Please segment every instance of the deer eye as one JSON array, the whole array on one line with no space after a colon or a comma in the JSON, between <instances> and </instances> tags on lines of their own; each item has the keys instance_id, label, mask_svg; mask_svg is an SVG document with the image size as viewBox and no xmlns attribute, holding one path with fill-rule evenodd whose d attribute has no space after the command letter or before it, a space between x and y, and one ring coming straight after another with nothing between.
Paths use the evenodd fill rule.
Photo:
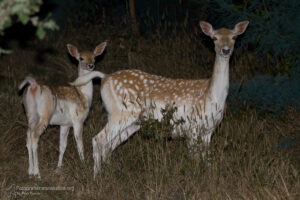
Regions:
<instances>
[{"instance_id":1,"label":"deer eye","mask_svg":"<svg viewBox=\"0 0 300 200\"><path fill-rule=\"evenodd\" d=\"M217 39L214 35L212 39L215 41L217 40Z\"/></svg>"},{"instance_id":2,"label":"deer eye","mask_svg":"<svg viewBox=\"0 0 300 200\"><path fill-rule=\"evenodd\" d=\"M232 39L235 40L237 39L237 36L233 36Z\"/></svg>"}]
</instances>

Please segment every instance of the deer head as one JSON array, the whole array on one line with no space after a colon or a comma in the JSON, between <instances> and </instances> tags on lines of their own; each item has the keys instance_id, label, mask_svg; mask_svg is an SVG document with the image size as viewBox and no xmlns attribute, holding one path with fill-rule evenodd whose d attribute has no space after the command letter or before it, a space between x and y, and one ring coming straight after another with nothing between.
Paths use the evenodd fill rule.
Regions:
<instances>
[{"instance_id":1,"label":"deer head","mask_svg":"<svg viewBox=\"0 0 300 200\"><path fill-rule=\"evenodd\" d=\"M71 44L67 44L68 52L69 50L70 55L74 57L78 60L79 64L79 71L81 71L84 73L88 73L86 72L94 70L95 66L95 57L101 55L103 52L106 46L106 42L104 42L100 44L93 50L95 51L87 51L79 52L76 46L75 46Z\"/></svg>"},{"instance_id":2,"label":"deer head","mask_svg":"<svg viewBox=\"0 0 300 200\"><path fill-rule=\"evenodd\" d=\"M236 40L237 36L243 34L246 29L249 23L249 21L244 21L240 22L235 25L234 29L230 29L222 28L215 30L213 29L212 25L207 22L203 21L200 21L200 26L202 30L205 34L209 36L213 39L215 46L215 50L217 54L225 58L229 58L233 52L235 40Z\"/></svg>"}]
</instances>

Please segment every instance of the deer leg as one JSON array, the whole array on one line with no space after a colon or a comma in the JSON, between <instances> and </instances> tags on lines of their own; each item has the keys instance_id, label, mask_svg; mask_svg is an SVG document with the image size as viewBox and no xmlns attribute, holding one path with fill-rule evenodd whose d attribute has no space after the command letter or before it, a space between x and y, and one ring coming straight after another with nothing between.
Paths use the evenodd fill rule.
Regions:
<instances>
[{"instance_id":1,"label":"deer leg","mask_svg":"<svg viewBox=\"0 0 300 200\"><path fill-rule=\"evenodd\" d=\"M202 142L200 149L201 147L201 151L203 159L209 158L207 157L211 154L210 153L209 147L208 149L211 139L213 131L212 133L212 131L207 133L206 134L201 136Z\"/></svg>"},{"instance_id":2,"label":"deer leg","mask_svg":"<svg viewBox=\"0 0 300 200\"><path fill-rule=\"evenodd\" d=\"M106 161L108 156L112 150L116 148L120 142L114 142L118 134L122 133L122 130L126 130L136 119L122 120L121 115L115 115L115 117L111 117L109 121L106 125L103 130L98 133L93 139L92 141L93 147L94 169L94 180L101 166L101 161ZM123 138L121 138L121 141L125 141L130 136L126 137L127 134L123 134ZM129 130L124 132L124 133L128 133L131 129L130 135L131 135L133 130L138 129L133 127Z\"/></svg>"},{"instance_id":3,"label":"deer leg","mask_svg":"<svg viewBox=\"0 0 300 200\"><path fill-rule=\"evenodd\" d=\"M105 157L106 159L102 161L109 163L109 159L112 151L114 151L119 145L125 141L134 133L140 129L141 125L139 125L135 123L132 124L126 128L112 140L111 144L111 148L110 149Z\"/></svg>"},{"instance_id":4,"label":"deer leg","mask_svg":"<svg viewBox=\"0 0 300 200\"><path fill-rule=\"evenodd\" d=\"M79 155L81 161L84 162L84 156L83 141L82 137L83 129L83 123L79 122L75 122L73 127L74 129L74 134L76 142Z\"/></svg>"},{"instance_id":5,"label":"deer leg","mask_svg":"<svg viewBox=\"0 0 300 200\"><path fill-rule=\"evenodd\" d=\"M59 158L57 167L56 172L57 174L60 170L62 165L62 162L65 150L67 145L67 141L70 128L69 126L60 126L60 137L59 154Z\"/></svg>"},{"instance_id":6,"label":"deer leg","mask_svg":"<svg viewBox=\"0 0 300 200\"><path fill-rule=\"evenodd\" d=\"M24 105L28 122L27 138L26 142L26 146L28 151L29 163L28 173L30 176L33 175L34 169L33 155L32 144L32 138L37 125L39 121L39 117L37 111L35 100L31 95L26 95L24 102L25 102Z\"/></svg>"},{"instance_id":7,"label":"deer leg","mask_svg":"<svg viewBox=\"0 0 300 200\"><path fill-rule=\"evenodd\" d=\"M130 136L141 128L141 125L134 123L132 124L125 129L118 135L115 137L112 143L111 151L112 151L117 147L123 142L127 140Z\"/></svg>"},{"instance_id":8,"label":"deer leg","mask_svg":"<svg viewBox=\"0 0 300 200\"><path fill-rule=\"evenodd\" d=\"M35 176L38 178L40 178L40 174L38 164L38 154L37 150L38 146L38 142L41 134L43 133L47 126L49 122L48 118L42 118L31 136L31 140L33 155L33 174Z\"/></svg>"},{"instance_id":9,"label":"deer leg","mask_svg":"<svg viewBox=\"0 0 300 200\"><path fill-rule=\"evenodd\" d=\"M35 112L29 113L28 111L27 115L28 119L28 125L29 127L27 131L27 139L26 144L28 152L29 160L29 164L28 173L29 175L33 175L34 173L34 166L33 155L32 142L32 138L34 134L34 131L38 123L38 118L39 120L37 113ZM33 111L35 111L34 109Z\"/></svg>"},{"instance_id":10,"label":"deer leg","mask_svg":"<svg viewBox=\"0 0 300 200\"><path fill-rule=\"evenodd\" d=\"M29 160L29 164L28 173L29 175L33 175L33 171L34 163L33 165L32 147L31 140L32 130L31 132L30 128L28 128L27 133L27 144L26 144L28 152Z\"/></svg>"},{"instance_id":11,"label":"deer leg","mask_svg":"<svg viewBox=\"0 0 300 200\"><path fill-rule=\"evenodd\" d=\"M201 156L199 155L199 151L197 151L197 147L199 135L199 130L196 128L190 128L190 133L189 131L186 135L186 139L187 145L189 152L190 156L192 159L196 159L196 160L200 158Z\"/></svg>"},{"instance_id":12,"label":"deer leg","mask_svg":"<svg viewBox=\"0 0 300 200\"><path fill-rule=\"evenodd\" d=\"M103 145L98 144L102 141L105 140L105 136L107 131L109 128L109 124L107 123L105 127L92 139L93 150L94 168L94 181L95 179L97 174L101 167L101 156L102 148L105 148L101 146Z\"/></svg>"},{"instance_id":13,"label":"deer leg","mask_svg":"<svg viewBox=\"0 0 300 200\"><path fill-rule=\"evenodd\" d=\"M113 126L109 121L104 128L92 139L93 148L94 168L94 179L95 179L97 174L101 167L101 162L104 161L104 163L107 159L107 155L109 154L109 149L110 149L108 144L110 143L111 138L110 134L114 131L117 131L118 128Z\"/></svg>"},{"instance_id":14,"label":"deer leg","mask_svg":"<svg viewBox=\"0 0 300 200\"><path fill-rule=\"evenodd\" d=\"M200 136L202 141L201 142L200 140L200 145L198 140L199 139L199 135L197 134L202 131L196 130L192 132L192 133L187 139L187 145L189 149L191 157L197 159L200 157L201 157L201 154L200 156L197 150L196 152L195 146L196 148L198 144L199 145L201 146L198 146L200 151L203 159L207 159L209 154L210 153L208 149L210 142L212 134L212 132L210 132Z\"/></svg>"}]
</instances>

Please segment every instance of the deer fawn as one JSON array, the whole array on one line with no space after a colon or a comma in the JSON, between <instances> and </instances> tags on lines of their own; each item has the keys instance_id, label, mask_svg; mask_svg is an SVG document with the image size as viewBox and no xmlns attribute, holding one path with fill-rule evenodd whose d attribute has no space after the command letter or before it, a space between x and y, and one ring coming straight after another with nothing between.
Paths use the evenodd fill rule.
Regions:
<instances>
[{"instance_id":1,"label":"deer fawn","mask_svg":"<svg viewBox=\"0 0 300 200\"><path fill-rule=\"evenodd\" d=\"M233 50L236 37L245 31L249 22L245 21L238 23L232 30L224 28L216 30L207 22L201 21L200 24L203 32L214 40L216 56L212 77L210 79L196 80L172 79L149 74L138 70L129 70L119 71L109 75L96 71L80 77L73 82L72 85L80 85L85 83L96 77L102 78L101 95L108 114L108 122L104 128L92 139L94 164L94 178L95 178L101 166L101 161L106 161L108 155L121 143L127 140L132 134L140 129L140 125L137 123L141 114L148 116L150 115L155 119L161 120L163 116L161 111L171 104L177 108L171 121L174 125L172 136L186 136L188 147L192 147L200 136L205 147L210 143L212 133L223 118L225 103L228 92L229 82L229 60ZM185 122L175 125L174 121L183 119Z\"/></svg>"},{"instance_id":2,"label":"deer fawn","mask_svg":"<svg viewBox=\"0 0 300 200\"><path fill-rule=\"evenodd\" d=\"M73 127L75 139L76 140L79 156L81 161L84 161L82 134L83 130L83 124L88 115L92 100L93 92L93 86L92 81L89 81L84 85L76 87L70 86L61 86L57 87L37 83L34 79L28 76L24 80L19 86L20 91L26 84L30 85L26 89L23 95L23 103L28 121L27 140L27 144L29 159L29 165L28 174L40 178L40 174L38 166L38 156L37 151L39 138L48 125L60 125L60 133L59 158L57 168L57 172L60 170L64 153L67 145L67 139L70 127ZM79 52L75 46L68 44L67 47L70 54L78 60L78 77L83 76L94 69L95 57L102 54L106 46L106 42L105 42L98 45L93 52L89 51Z\"/></svg>"}]
</instances>

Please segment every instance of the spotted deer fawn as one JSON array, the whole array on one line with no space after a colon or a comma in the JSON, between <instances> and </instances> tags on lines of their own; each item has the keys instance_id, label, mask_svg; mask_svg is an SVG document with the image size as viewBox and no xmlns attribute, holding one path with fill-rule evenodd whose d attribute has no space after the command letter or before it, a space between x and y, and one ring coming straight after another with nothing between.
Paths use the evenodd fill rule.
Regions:
<instances>
[{"instance_id":1,"label":"spotted deer fawn","mask_svg":"<svg viewBox=\"0 0 300 200\"><path fill-rule=\"evenodd\" d=\"M187 144L189 148L194 145L198 138L202 138L202 145L207 146L210 142L212 133L223 118L225 103L228 92L229 82L229 60L233 50L236 37L245 31L249 22L245 21L238 23L232 30L224 28L216 30L207 22L201 21L200 26L203 32L214 40L216 55L212 77L208 79L192 80L174 79L153 75L137 70L129 70L119 71L112 74L105 74L101 72L95 71L80 77L74 81L71 85L80 85L85 83L96 77L102 78L101 95L108 114L108 122L104 128L92 139L94 164L94 178L95 178L101 166L101 161L105 162L109 154L121 143L127 140L132 134L140 129L139 118L142 115L150 116L157 120L161 120L163 116L162 111L171 104L176 107L171 123L174 127L172 132L172 136L185 136L187 140ZM177 120L183 120L183 123L173 123Z\"/></svg>"},{"instance_id":2,"label":"spotted deer fawn","mask_svg":"<svg viewBox=\"0 0 300 200\"><path fill-rule=\"evenodd\" d=\"M82 140L83 124L88 115L92 100L93 92L93 86L92 81L88 81L84 85L76 87L70 86L59 86L57 87L49 85L40 84L35 80L28 76L24 80L19 86L20 91L24 86L28 85L23 94L23 103L28 121L27 140L27 146L29 158L29 165L28 174L40 178L40 174L38 166L38 155L37 151L39 138L48 125L60 125L60 133L59 158L57 168L57 172L60 170L64 153L67 145L67 139L70 127L73 127L75 139L76 140L79 156L81 161L84 161L83 142ZM106 46L106 42L99 44L93 51L87 51L79 52L75 46L68 44L67 47L70 54L78 60L78 77L83 76L94 69L95 57L102 54Z\"/></svg>"}]
</instances>

